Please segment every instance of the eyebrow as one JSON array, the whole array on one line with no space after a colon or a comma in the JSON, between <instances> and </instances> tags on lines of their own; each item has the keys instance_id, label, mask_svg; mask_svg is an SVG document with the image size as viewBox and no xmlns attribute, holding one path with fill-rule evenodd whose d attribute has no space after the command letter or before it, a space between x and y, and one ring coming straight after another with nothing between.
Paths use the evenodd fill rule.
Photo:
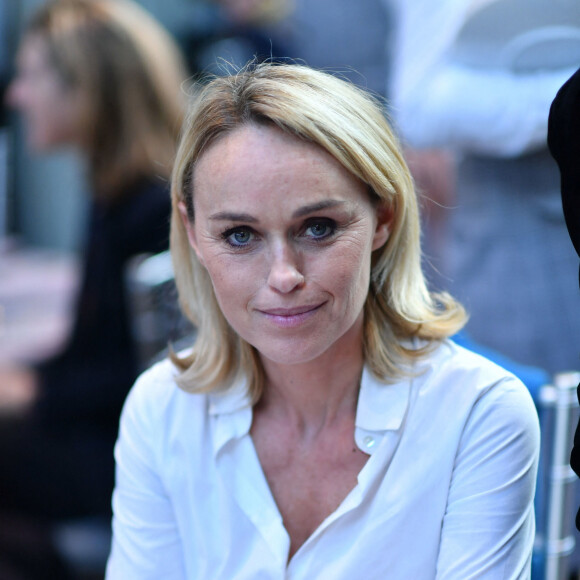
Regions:
<instances>
[{"instance_id":1,"label":"eyebrow","mask_svg":"<svg viewBox=\"0 0 580 580\"><path fill-rule=\"evenodd\" d=\"M210 220L219 221L238 221L245 222L254 223L258 221L256 218L249 214L243 213L238 213L223 211L225 212L220 212L210 215L209 218Z\"/></svg>"},{"instance_id":2,"label":"eyebrow","mask_svg":"<svg viewBox=\"0 0 580 580\"><path fill-rule=\"evenodd\" d=\"M328 199L320 202L304 206L296 210L292 215L293 218L301 217L320 211L336 207L344 204L345 202L341 200Z\"/></svg>"},{"instance_id":3,"label":"eyebrow","mask_svg":"<svg viewBox=\"0 0 580 580\"><path fill-rule=\"evenodd\" d=\"M336 207L344 204L345 202L341 200L333 200L331 199L307 205L297 209L292 215L293 218L301 217L320 211ZM213 214L209 216L209 220L220 221L237 221L249 223L255 223L259 221L252 215L245 213L238 213L225 211Z\"/></svg>"}]
</instances>

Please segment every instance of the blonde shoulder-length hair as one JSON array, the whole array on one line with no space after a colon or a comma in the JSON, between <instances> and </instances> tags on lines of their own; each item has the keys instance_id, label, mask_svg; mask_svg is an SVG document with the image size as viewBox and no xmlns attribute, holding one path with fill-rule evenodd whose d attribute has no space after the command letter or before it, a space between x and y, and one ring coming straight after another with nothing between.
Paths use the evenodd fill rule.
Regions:
<instances>
[{"instance_id":1,"label":"blonde shoulder-length hair","mask_svg":"<svg viewBox=\"0 0 580 580\"><path fill-rule=\"evenodd\" d=\"M186 99L182 85L187 76L187 69L180 50L168 32L147 12L131 0L51 0L35 12L25 30L25 40L28 35L40 38L44 43L49 61L67 88L79 91L82 105L79 123L81 145L88 158L90 177L96 197L111 200L120 194L136 179L158 175L169 179L173 165L179 134L186 108Z\"/></svg>"},{"instance_id":2,"label":"blonde shoulder-length hair","mask_svg":"<svg viewBox=\"0 0 580 580\"><path fill-rule=\"evenodd\" d=\"M364 309L364 357L369 369L382 380L389 381L409 372L415 359L425 354L434 343L458 331L467 320L463 307L446 294L433 294L428 291L421 267L420 228L417 199L412 179L398 143L386 119L380 102L359 88L334 76L298 64L267 64L252 65L233 75L214 79L201 88L185 124L172 178L172 198L171 249L175 275L182 307L199 331L190 355L173 358L182 371L178 381L182 388L197 392L226 389L242 376L247 377L251 399L256 402L262 393L265 378L258 353L231 328L219 308L209 276L190 246L178 205L184 202L190 222L195 220L193 197L193 175L198 160L212 143L246 124L269 124L297 137L322 147L369 187L370 195L388 205L393 215L388 242L372 254L370 287ZM421 349L413 345L414 338L420 338Z\"/></svg>"}]
</instances>

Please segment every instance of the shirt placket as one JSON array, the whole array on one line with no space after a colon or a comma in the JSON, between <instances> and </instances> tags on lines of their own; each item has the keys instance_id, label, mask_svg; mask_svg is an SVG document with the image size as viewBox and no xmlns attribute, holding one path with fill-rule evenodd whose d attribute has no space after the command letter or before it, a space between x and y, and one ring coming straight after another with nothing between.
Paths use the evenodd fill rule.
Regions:
<instances>
[{"instance_id":1,"label":"shirt placket","mask_svg":"<svg viewBox=\"0 0 580 580\"><path fill-rule=\"evenodd\" d=\"M370 455L369 459L357 477L357 484L346 497L337 509L326 518L294 555L289 564L285 576L286 580L305 580L309 579L310 560L317 557L316 544L323 535L332 533L333 525L350 512L358 507L379 479L384 477L400 440L400 431L372 431L356 429L355 437L358 445Z\"/></svg>"},{"instance_id":2,"label":"shirt placket","mask_svg":"<svg viewBox=\"0 0 580 580\"><path fill-rule=\"evenodd\" d=\"M215 456L219 474L225 486L229 491L237 504L252 523L271 552L273 568L280 572L280 578L284 577L290 545L290 538L284 527L281 515L277 507L260 464L257 454L249 433L252 417L250 408L229 415L216 417Z\"/></svg>"}]
</instances>

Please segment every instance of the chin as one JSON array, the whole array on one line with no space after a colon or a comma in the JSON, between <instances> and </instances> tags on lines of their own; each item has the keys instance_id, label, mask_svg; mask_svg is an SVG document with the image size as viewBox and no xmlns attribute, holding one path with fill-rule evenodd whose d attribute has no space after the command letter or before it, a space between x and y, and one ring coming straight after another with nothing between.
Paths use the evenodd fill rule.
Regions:
<instances>
[{"instance_id":1,"label":"chin","mask_svg":"<svg viewBox=\"0 0 580 580\"><path fill-rule=\"evenodd\" d=\"M260 345L265 348L256 347L257 351L259 352L260 356L276 364L283 365L297 365L310 363L315 360L327 351L331 345L322 346L315 344L308 345L306 344L298 345L295 343L290 343L277 345L271 342L267 345Z\"/></svg>"}]
</instances>

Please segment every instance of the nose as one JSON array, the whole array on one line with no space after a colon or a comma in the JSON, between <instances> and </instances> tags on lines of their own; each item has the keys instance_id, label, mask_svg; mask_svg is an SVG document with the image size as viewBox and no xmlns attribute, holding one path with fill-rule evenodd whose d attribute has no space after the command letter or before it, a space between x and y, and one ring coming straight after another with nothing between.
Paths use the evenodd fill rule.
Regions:
<instances>
[{"instance_id":1,"label":"nose","mask_svg":"<svg viewBox=\"0 0 580 580\"><path fill-rule=\"evenodd\" d=\"M304 275L300 272L299 258L287 245L273 252L268 279L268 285L279 293L289 293L298 288L304 285L305 280Z\"/></svg>"}]
</instances>

